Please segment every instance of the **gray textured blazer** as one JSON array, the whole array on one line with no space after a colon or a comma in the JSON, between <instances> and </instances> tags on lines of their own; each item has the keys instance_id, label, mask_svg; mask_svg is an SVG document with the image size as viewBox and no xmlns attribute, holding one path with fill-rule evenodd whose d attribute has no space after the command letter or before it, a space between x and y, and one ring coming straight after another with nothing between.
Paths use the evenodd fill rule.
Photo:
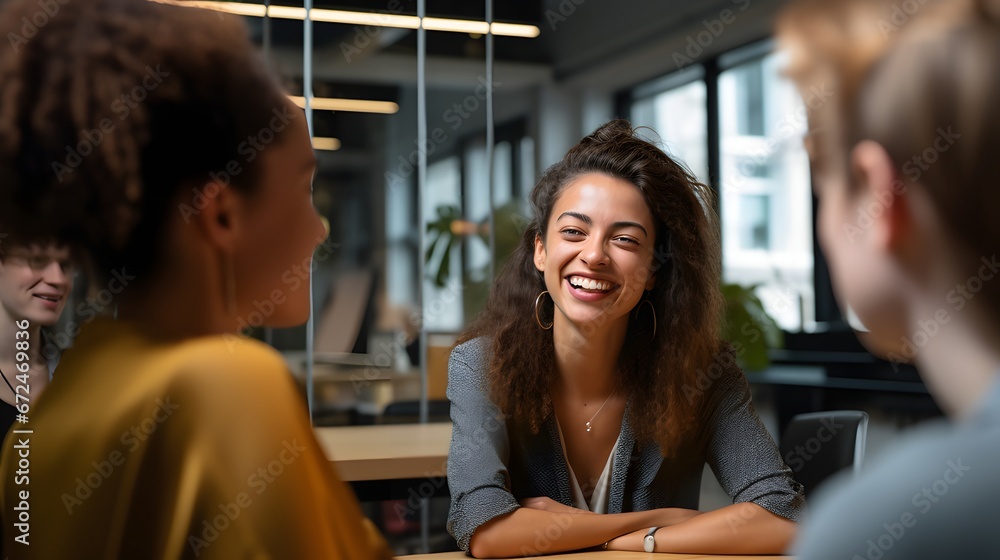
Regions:
<instances>
[{"instance_id":1,"label":"gray textured blazer","mask_svg":"<svg viewBox=\"0 0 1000 560\"><path fill-rule=\"evenodd\" d=\"M707 462L734 503L752 502L782 517L799 521L805 506L802 486L792 479L792 474L753 408L748 384L732 356L725 371L712 384L714 409L702 433L706 446L665 459L656 443L637 444L625 414L611 474L608 514L671 507L698 509L703 466ZM549 418L536 435L505 418L489 398L484 381L489 359L489 342L482 337L457 346L450 356L447 395L451 402L453 428L447 471L451 500L447 528L462 549L468 552L474 531L489 520L517 509L521 498L544 496L572 506L569 475L554 416Z\"/></svg>"}]
</instances>

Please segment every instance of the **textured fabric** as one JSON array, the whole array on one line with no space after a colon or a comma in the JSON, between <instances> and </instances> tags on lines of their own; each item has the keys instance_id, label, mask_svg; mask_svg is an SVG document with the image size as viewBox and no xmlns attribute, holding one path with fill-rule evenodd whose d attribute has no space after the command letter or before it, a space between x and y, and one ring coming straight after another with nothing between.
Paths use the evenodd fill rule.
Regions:
<instances>
[{"instance_id":1,"label":"textured fabric","mask_svg":"<svg viewBox=\"0 0 1000 560\"><path fill-rule=\"evenodd\" d=\"M8 434L0 463L4 550L10 559L305 559L366 559L391 557L383 540L363 518L350 489L338 480L313 434L301 398L280 355L263 343L214 336L178 341L157 340L129 323L100 319L85 327L74 347L66 352L57 375L29 414L31 435ZM20 501L19 491L30 490L30 546L16 542L14 511ZM18 453L26 441L30 448L30 487L16 481Z\"/></svg>"},{"instance_id":2,"label":"textured fabric","mask_svg":"<svg viewBox=\"0 0 1000 560\"><path fill-rule=\"evenodd\" d=\"M571 486L571 495L572 505L576 508L597 513L607 513L608 496L610 489L611 472L613 468L614 457L621 437L616 439L605 465L597 481L590 497L585 496L569 461L565 446L563 434L557 418L556 422L560 436L562 454L567 465Z\"/></svg>"},{"instance_id":3,"label":"textured fabric","mask_svg":"<svg viewBox=\"0 0 1000 560\"><path fill-rule=\"evenodd\" d=\"M974 414L958 425L935 421L911 430L893 448L884 450L856 480L843 475L820 488L814 501L815 507L805 522L794 550L800 560L841 560L858 559L879 560L996 559L1000 558L1000 541L996 537L996 508L1000 500L1000 379L999 375L991 391L986 395Z\"/></svg>"},{"instance_id":4,"label":"textured fabric","mask_svg":"<svg viewBox=\"0 0 1000 560\"><path fill-rule=\"evenodd\" d=\"M638 444L629 425L627 409L614 455L607 513L641 511L666 507L698 509L702 471L707 461L726 492L737 502L753 502L780 516L797 521L804 511L804 493L781 458L778 449L755 413L746 379L731 356L724 362L730 365L711 384L712 409L702 435L707 444L699 449L683 450L667 460L656 443ZM553 415L536 435L508 421L488 397L484 379L489 359L489 342L478 338L455 348L449 362L448 396L452 404L453 431L448 466L448 479L452 500L447 527L462 549L468 551L473 532L486 521L518 509L521 498L545 496L567 505L573 505L567 463Z\"/></svg>"}]
</instances>

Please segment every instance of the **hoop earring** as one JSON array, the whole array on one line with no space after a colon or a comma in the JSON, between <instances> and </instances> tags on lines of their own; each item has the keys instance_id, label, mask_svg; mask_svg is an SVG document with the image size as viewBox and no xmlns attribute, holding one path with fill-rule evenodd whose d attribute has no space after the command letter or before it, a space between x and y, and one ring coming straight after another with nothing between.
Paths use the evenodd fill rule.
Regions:
<instances>
[{"instance_id":1,"label":"hoop earring","mask_svg":"<svg viewBox=\"0 0 1000 560\"><path fill-rule=\"evenodd\" d=\"M535 316L537 324L544 330L549 330L553 328L554 321L551 321L544 325L540 318L539 309L539 305L544 295L548 294L548 291L542 291L536 298L534 306Z\"/></svg>"},{"instance_id":2,"label":"hoop earring","mask_svg":"<svg viewBox=\"0 0 1000 560\"><path fill-rule=\"evenodd\" d=\"M232 256L224 253L222 257L223 287L223 299L225 311L230 314L236 314L236 282Z\"/></svg>"},{"instance_id":3,"label":"hoop earring","mask_svg":"<svg viewBox=\"0 0 1000 560\"><path fill-rule=\"evenodd\" d=\"M650 299L643 299L635 309L634 316L637 321L639 314L640 310L644 304L648 304L651 312L653 322L653 326L652 339L655 339L657 328L656 314L655 309Z\"/></svg>"}]
</instances>

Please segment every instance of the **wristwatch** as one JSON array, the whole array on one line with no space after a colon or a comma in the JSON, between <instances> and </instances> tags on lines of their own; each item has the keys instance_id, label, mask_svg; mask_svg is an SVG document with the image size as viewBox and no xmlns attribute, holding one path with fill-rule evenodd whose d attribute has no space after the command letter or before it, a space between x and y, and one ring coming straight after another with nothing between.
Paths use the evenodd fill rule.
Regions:
<instances>
[{"instance_id":1,"label":"wristwatch","mask_svg":"<svg viewBox=\"0 0 1000 560\"><path fill-rule=\"evenodd\" d=\"M655 544L655 540L654 533L661 527L651 527L644 538L643 543L643 547L645 552L650 553L654 552Z\"/></svg>"}]
</instances>

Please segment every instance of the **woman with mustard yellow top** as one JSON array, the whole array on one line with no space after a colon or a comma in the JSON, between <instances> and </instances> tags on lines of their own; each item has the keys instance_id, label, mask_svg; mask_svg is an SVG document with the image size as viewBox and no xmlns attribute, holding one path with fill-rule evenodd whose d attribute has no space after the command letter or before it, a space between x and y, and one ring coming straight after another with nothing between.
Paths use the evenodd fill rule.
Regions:
<instances>
[{"instance_id":1,"label":"woman with mustard yellow top","mask_svg":"<svg viewBox=\"0 0 1000 560\"><path fill-rule=\"evenodd\" d=\"M0 221L24 236L71 234L86 249L100 298L114 299L117 319L87 316L74 346L64 356L54 381L29 412L28 433L12 433L4 444L0 474L4 556L11 558L220 558L389 558L384 541L365 522L350 491L336 477L310 429L307 413L281 357L268 346L234 336L238 325L261 307L271 310L264 324L279 327L301 324L309 314L308 283L290 281L326 234L311 203L311 180L316 167L304 116L281 91L256 57L241 24L215 13L140 0L93 0L62 4L35 35L0 53ZM14 0L0 11L0 29L14 32L39 11L36 0Z\"/></svg>"}]
</instances>

